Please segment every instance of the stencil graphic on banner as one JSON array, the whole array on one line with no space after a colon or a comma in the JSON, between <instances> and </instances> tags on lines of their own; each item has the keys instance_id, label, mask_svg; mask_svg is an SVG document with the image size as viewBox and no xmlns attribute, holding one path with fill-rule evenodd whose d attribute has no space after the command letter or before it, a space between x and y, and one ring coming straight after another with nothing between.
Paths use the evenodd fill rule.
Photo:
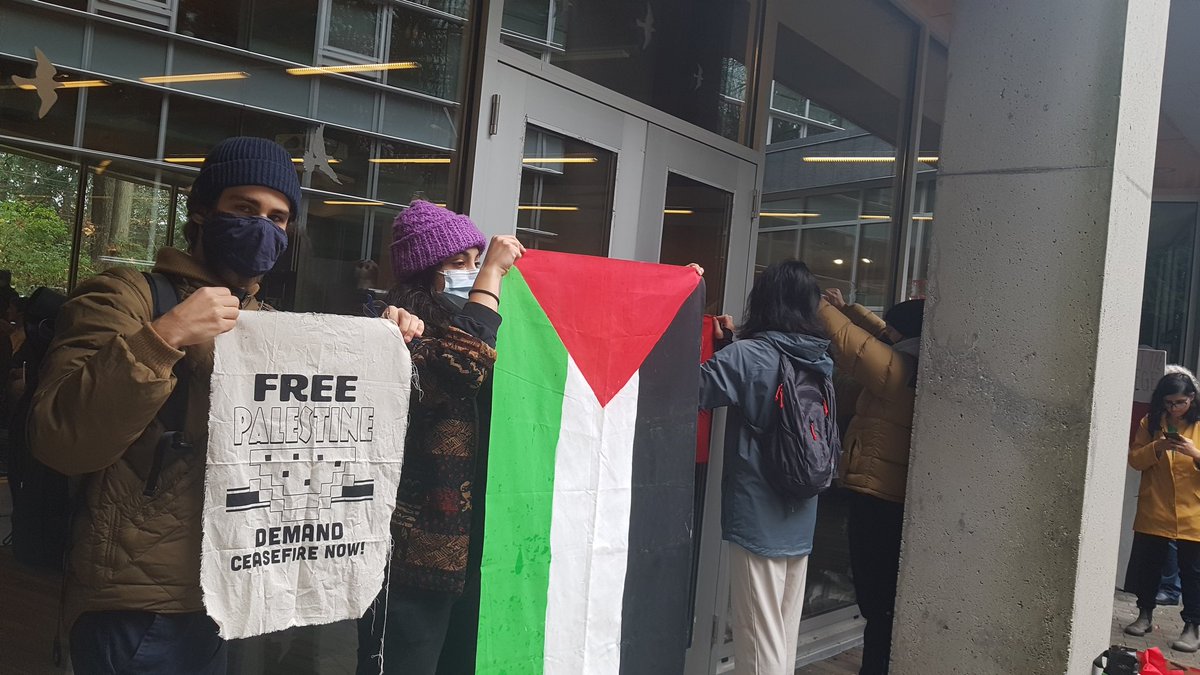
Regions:
<instances>
[{"instance_id":1,"label":"stencil graphic on banner","mask_svg":"<svg viewBox=\"0 0 1200 675\"><path fill-rule=\"evenodd\" d=\"M213 375L201 574L206 608L226 638L243 638L296 626L320 624L360 617L381 588L390 552L390 521L403 459L412 369L410 355L395 325L382 320L323 315L264 312L242 314L234 331L217 338Z\"/></svg>"}]
</instances>

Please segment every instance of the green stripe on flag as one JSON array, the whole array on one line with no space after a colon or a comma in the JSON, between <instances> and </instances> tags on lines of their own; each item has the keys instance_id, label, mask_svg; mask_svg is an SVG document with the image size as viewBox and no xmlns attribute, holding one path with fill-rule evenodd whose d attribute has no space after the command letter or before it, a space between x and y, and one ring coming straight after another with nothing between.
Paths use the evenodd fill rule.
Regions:
<instances>
[{"instance_id":1,"label":"green stripe on flag","mask_svg":"<svg viewBox=\"0 0 1200 675\"><path fill-rule=\"evenodd\" d=\"M503 323L499 333L493 391L494 408L505 412L493 416L490 435L478 648L477 675L536 675L542 672L550 559L550 539L556 447L559 438L568 356L562 341L517 268L512 268L505 279L503 289Z\"/></svg>"}]
</instances>

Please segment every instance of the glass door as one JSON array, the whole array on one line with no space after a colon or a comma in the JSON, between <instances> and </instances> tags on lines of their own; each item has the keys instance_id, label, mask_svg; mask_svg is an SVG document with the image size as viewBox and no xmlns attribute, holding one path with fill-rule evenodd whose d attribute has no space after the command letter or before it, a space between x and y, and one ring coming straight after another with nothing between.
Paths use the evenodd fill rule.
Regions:
<instances>
[{"instance_id":1,"label":"glass door","mask_svg":"<svg viewBox=\"0 0 1200 675\"><path fill-rule=\"evenodd\" d=\"M696 261L706 269L707 313L741 314L753 272L751 253L758 213L754 200L759 165L500 62L488 72L480 124L489 131L477 140L470 215L488 234L515 233L529 248L680 265ZM721 443L706 462L696 464L695 564L691 573L695 596L693 629L686 670L689 675L714 673L732 657L726 636L728 587L720 529L719 490L706 487L720 485ZM723 415L714 415L711 438L723 439Z\"/></svg>"},{"instance_id":2,"label":"glass door","mask_svg":"<svg viewBox=\"0 0 1200 675\"><path fill-rule=\"evenodd\" d=\"M753 205L757 165L653 124L648 129L641 201L641 223L635 245L639 259L682 265L694 261L705 268L706 313L741 315L752 275L750 251L757 214ZM722 464L722 442L711 443L708 463L696 465L696 521L697 565L693 572L695 588L693 636L685 667L687 675L705 675L728 670L732 655L728 618L728 579L725 548L720 535L720 491ZM713 417L712 439L724 439L724 414Z\"/></svg>"},{"instance_id":3,"label":"glass door","mask_svg":"<svg viewBox=\"0 0 1200 675\"><path fill-rule=\"evenodd\" d=\"M755 164L655 125L649 125L646 143L640 222L636 245L637 259L673 264L699 263L704 269L707 294L706 312L740 314L751 276L749 266L753 224L757 216L752 205L757 171Z\"/></svg>"},{"instance_id":4,"label":"glass door","mask_svg":"<svg viewBox=\"0 0 1200 675\"><path fill-rule=\"evenodd\" d=\"M489 133L479 137L470 214L487 234L515 233L528 248L632 259L635 255L633 243L637 226L647 122L504 64L496 65L489 105L485 105Z\"/></svg>"}]
</instances>

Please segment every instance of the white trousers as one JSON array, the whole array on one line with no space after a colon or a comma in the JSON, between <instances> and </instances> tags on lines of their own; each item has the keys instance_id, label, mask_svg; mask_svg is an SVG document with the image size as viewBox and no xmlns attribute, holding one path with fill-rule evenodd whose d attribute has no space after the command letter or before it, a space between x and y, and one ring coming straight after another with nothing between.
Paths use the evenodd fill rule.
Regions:
<instances>
[{"instance_id":1,"label":"white trousers","mask_svg":"<svg viewBox=\"0 0 1200 675\"><path fill-rule=\"evenodd\" d=\"M769 558L756 555L731 542L729 548L731 594L736 675L793 675L806 581L808 556Z\"/></svg>"}]
</instances>

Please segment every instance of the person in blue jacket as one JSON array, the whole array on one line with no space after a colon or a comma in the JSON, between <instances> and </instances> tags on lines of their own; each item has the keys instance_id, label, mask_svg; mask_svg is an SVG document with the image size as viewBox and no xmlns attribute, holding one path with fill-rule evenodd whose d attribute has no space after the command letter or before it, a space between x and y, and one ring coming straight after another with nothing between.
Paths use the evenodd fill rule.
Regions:
<instances>
[{"instance_id":1,"label":"person in blue jacket","mask_svg":"<svg viewBox=\"0 0 1200 675\"><path fill-rule=\"evenodd\" d=\"M722 538L729 542L731 592L734 627L735 672L739 675L792 675L794 667L808 561L812 548L817 509L816 497L798 503L779 496L766 480L760 437L753 428L766 429L778 424L778 406L773 403L780 381L780 358L789 358L796 371L828 378L834 368L817 317L820 293L817 281L803 262L788 261L769 266L758 278L750 294L745 319L736 338L702 366L700 404L703 409L730 407L722 485ZM733 329L730 317L720 317L724 329Z\"/></svg>"}]
</instances>

